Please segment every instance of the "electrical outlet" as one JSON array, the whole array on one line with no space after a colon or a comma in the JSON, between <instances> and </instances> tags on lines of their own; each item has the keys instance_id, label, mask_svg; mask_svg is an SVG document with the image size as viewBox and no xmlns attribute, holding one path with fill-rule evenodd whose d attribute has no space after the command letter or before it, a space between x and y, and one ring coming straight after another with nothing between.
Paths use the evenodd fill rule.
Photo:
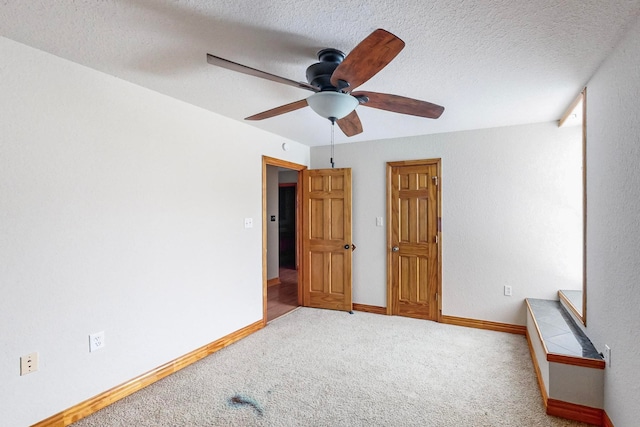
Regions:
<instances>
[{"instance_id":1,"label":"electrical outlet","mask_svg":"<svg viewBox=\"0 0 640 427\"><path fill-rule=\"evenodd\" d=\"M247 228L253 228L253 219L251 218L245 218L244 221L244 227Z\"/></svg>"},{"instance_id":2,"label":"electrical outlet","mask_svg":"<svg viewBox=\"0 0 640 427\"><path fill-rule=\"evenodd\" d=\"M376 226L381 227L383 226L383 217L376 217Z\"/></svg>"},{"instance_id":3,"label":"electrical outlet","mask_svg":"<svg viewBox=\"0 0 640 427\"><path fill-rule=\"evenodd\" d=\"M89 335L89 350L90 352L94 352L98 350L100 350L105 347L105 333L104 331L92 334Z\"/></svg>"},{"instance_id":4,"label":"electrical outlet","mask_svg":"<svg viewBox=\"0 0 640 427\"><path fill-rule=\"evenodd\" d=\"M21 364L20 365L20 375L22 376L34 372L38 370L38 354L39 353L35 352L21 357L20 360Z\"/></svg>"},{"instance_id":5,"label":"electrical outlet","mask_svg":"<svg viewBox=\"0 0 640 427\"><path fill-rule=\"evenodd\" d=\"M604 358L606 366L607 367L611 367L611 348L607 345L605 345L604 352Z\"/></svg>"},{"instance_id":6,"label":"electrical outlet","mask_svg":"<svg viewBox=\"0 0 640 427\"><path fill-rule=\"evenodd\" d=\"M504 295L507 296L512 296L512 287L507 285L505 285L504 288Z\"/></svg>"}]
</instances>

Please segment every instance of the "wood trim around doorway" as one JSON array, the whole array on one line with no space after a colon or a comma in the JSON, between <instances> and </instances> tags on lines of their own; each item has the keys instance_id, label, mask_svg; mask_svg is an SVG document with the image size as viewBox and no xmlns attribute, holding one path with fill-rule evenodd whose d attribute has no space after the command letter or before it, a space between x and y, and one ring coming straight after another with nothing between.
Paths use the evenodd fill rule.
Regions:
<instances>
[{"instance_id":1,"label":"wood trim around doorway","mask_svg":"<svg viewBox=\"0 0 640 427\"><path fill-rule=\"evenodd\" d=\"M267 290L268 286L267 273L267 176L267 166L272 166L290 169L298 172L298 184L299 184L301 176L301 171L307 169L307 166L263 155L262 160L262 272L263 294L263 325L267 324ZM300 203L302 198L301 191L301 186L297 185L296 196L296 258L300 260L302 243L301 238L301 214ZM298 271L298 304L302 305L302 266L300 265Z\"/></svg>"}]
</instances>

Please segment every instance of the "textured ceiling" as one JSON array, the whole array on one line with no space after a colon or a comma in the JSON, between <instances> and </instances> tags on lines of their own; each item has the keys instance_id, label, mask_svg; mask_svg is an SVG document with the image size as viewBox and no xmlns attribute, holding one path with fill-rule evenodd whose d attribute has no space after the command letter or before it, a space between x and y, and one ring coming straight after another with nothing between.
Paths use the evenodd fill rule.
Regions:
<instances>
[{"instance_id":1,"label":"textured ceiling","mask_svg":"<svg viewBox=\"0 0 640 427\"><path fill-rule=\"evenodd\" d=\"M215 0L64 0L5 0L0 3L0 35L237 120L274 107L308 97L312 93L206 64L206 52L294 80L305 81L305 68L316 61L316 51L330 46L347 53L376 28L384 28L406 41L406 47L393 62L359 89L391 93L429 101L447 107L439 120L418 118L359 106L358 110L365 132L348 139L336 128L336 143L349 142L557 120L640 13L640 0L467 0L447 1L347 0L323 3L306 0L245 1ZM330 143L330 123L307 108L273 118L248 124L312 146Z\"/></svg>"}]
</instances>

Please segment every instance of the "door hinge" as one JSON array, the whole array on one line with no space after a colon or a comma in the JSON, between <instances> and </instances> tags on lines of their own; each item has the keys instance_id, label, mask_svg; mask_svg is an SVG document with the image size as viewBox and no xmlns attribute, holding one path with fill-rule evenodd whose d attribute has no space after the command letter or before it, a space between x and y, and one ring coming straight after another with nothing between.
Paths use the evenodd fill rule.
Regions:
<instances>
[{"instance_id":1,"label":"door hinge","mask_svg":"<svg viewBox=\"0 0 640 427\"><path fill-rule=\"evenodd\" d=\"M435 295L436 302L437 302L439 298L439 294L437 292Z\"/></svg>"},{"instance_id":2,"label":"door hinge","mask_svg":"<svg viewBox=\"0 0 640 427\"><path fill-rule=\"evenodd\" d=\"M435 235L435 243L438 244L439 242L438 235Z\"/></svg>"},{"instance_id":3,"label":"door hinge","mask_svg":"<svg viewBox=\"0 0 640 427\"><path fill-rule=\"evenodd\" d=\"M433 176L432 179L434 183L435 186L438 186L438 176Z\"/></svg>"}]
</instances>

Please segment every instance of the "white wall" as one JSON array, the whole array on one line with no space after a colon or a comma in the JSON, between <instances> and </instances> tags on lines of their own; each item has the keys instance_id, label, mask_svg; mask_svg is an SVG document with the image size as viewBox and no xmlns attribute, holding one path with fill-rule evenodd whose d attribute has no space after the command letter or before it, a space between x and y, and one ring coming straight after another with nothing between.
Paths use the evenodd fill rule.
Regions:
<instances>
[{"instance_id":1,"label":"white wall","mask_svg":"<svg viewBox=\"0 0 640 427\"><path fill-rule=\"evenodd\" d=\"M283 170L279 172L279 183L297 183L298 179L298 171L292 170Z\"/></svg>"},{"instance_id":2,"label":"white wall","mask_svg":"<svg viewBox=\"0 0 640 427\"><path fill-rule=\"evenodd\" d=\"M587 85L587 291L587 333L599 351L603 351L605 343L611 347L613 365L605 370L605 410L616 427L635 426L640 418L640 315L640 195L640 69L640 21L633 26L624 39Z\"/></svg>"},{"instance_id":3,"label":"white wall","mask_svg":"<svg viewBox=\"0 0 640 427\"><path fill-rule=\"evenodd\" d=\"M386 217L386 161L441 158L443 281L443 314L447 315L524 325L526 321L523 299L529 297L556 299L558 289L581 289L581 223L581 139L579 127L558 128L556 122L531 125L337 145L334 158L337 167L351 167L353 171L353 237L358 248L354 253L353 300L358 303L386 307L386 227L376 227L375 216ZM311 149L311 167L328 168L329 146ZM513 297L503 297L503 285L513 286Z\"/></svg>"},{"instance_id":4,"label":"white wall","mask_svg":"<svg viewBox=\"0 0 640 427\"><path fill-rule=\"evenodd\" d=\"M5 426L26 426L45 418L252 323L262 319L262 282L261 179L263 154L303 164L309 163L309 148L290 140L287 153L280 150L283 139L0 37L0 281L0 418ZM19 356L39 351L40 371L19 377ZM106 332L106 347L98 353L88 353L88 333ZM243 225L244 217L254 218L254 229L245 229Z\"/></svg>"}]
</instances>

